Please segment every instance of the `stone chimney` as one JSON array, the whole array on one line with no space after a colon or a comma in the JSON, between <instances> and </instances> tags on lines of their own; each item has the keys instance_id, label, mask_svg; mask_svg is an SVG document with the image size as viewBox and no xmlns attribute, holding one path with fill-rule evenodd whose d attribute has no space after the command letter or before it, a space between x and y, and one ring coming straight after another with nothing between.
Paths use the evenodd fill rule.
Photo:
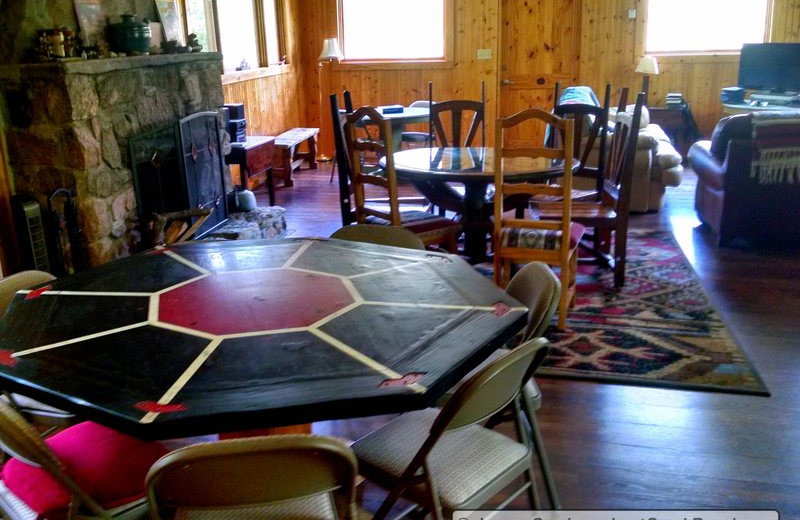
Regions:
<instances>
[{"instance_id":1,"label":"stone chimney","mask_svg":"<svg viewBox=\"0 0 800 520\"><path fill-rule=\"evenodd\" d=\"M78 205L79 221L90 264L97 265L128 254L137 239L134 231L136 210L131 165L128 155L128 137L170 123L195 112L216 109L223 103L221 79L221 55L217 53L184 54L129 57L23 65L7 65L0 67L0 85L10 122L6 132L10 164L17 192L32 193L42 204L55 189L64 188L72 190Z\"/></svg>"}]
</instances>

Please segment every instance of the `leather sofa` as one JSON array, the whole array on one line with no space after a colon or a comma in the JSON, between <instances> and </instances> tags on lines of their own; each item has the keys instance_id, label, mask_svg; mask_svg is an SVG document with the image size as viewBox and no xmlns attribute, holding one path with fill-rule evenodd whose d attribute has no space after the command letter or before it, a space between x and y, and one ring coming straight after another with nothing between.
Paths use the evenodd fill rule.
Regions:
<instances>
[{"instance_id":1,"label":"leather sofa","mask_svg":"<svg viewBox=\"0 0 800 520\"><path fill-rule=\"evenodd\" d=\"M796 165L793 173L778 182L760 180L757 172L750 172L754 146L753 135L752 114L739 114L723 118L717 125L710 140L698 141L689 149L688 160L698 177L695 201L695 209L700 220L717 233L719 245L733 245L737 241L752 245L800 245L800 175ZM788 135L789 127L782 127L782 134ZM795 130L800 137L799 123ZM800 147L800 138L795 146Z\"/></svg>"}]
</instances>

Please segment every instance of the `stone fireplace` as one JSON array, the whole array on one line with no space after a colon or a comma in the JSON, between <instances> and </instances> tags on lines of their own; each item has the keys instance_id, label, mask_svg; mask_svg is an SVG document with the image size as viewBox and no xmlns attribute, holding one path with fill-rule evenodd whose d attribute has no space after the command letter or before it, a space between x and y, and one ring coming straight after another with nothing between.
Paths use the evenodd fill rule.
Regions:
<instances>
[{"instance_id":1,"label":"stone fireplace","mask_svg":"<svg viewBox=\"0 0 800 520\"><path fill-rule=\"evenodd\" d=\"M200 111L217 109L223 102L220 72L221 55L217 53L185 54L145 56L23 65L0 66L0 84L10 122L6 131L10 164L17 192L31 194L43 204L50 194L61 187L74 192L85 252L91 265L97 265L127 254L138 245L135 196L127 140L133 136Z\"/></svg>"}]
</instances>

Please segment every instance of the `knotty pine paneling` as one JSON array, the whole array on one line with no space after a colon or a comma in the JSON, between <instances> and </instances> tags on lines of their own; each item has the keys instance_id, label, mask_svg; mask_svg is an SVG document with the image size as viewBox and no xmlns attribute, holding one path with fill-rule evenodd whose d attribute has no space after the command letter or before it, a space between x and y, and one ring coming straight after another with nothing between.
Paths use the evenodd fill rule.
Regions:
<instances>
[{"instance_id":1,"label":"knotty pine paneling","mask_svg":"<svg viewBox=\"0 0 800 520\"><path fill-rule=\"evenodd\" d=\"M495 73L497 53L499 0L454 0L455 44L452 66L441 68L421 68L413 66L401 69L383 69L364 66L357 68L325 64L322 75L316 70L316 60L321 48L323 39L337 35L337 0L300 0L303 25L317 29L305 33L302 43L306 77L304 96L306 121L320 127L320 81L324 93L322 116L321 149L328 155L332 155L332 142L330 138L330 114L328 106L328 94L351 90L355 106L401 103L406 105L418 99L427 99L428 82L432 80L434 87L434 99L480 99L481 80L485 81L487 108L487 136L492 135L497 90ZM493 49L493 60L476 60L476 53L479 48ZM409 33L409 38L425 36Z\"/></svg>"},{"instance_id":2,"label":"knotty pine paneling","mask_svg":"<svg viewBox=\"0 0 800 520\"><path fill-rule=\"evenodd\" d=\"M645 0L636 0L634 5L628 0L583 0L583 15L582 23L579 82L590 85L599 93L607 82L613 83L616 92L621 85L636 89L641 88L642 76L633 72L644 49L641 34L637 36L637 24L644 24L643 16L636 20L627 20L627 10L635 5L642 16L646 11ZM731 56L659 57L660 74L650 78L649 104L655 106L663 104L667 92L681 92L688 101L701 132L708 137L719 119L724 116L719 98L721 87L736 85L738 77L738 57ZM800 42L800 0L774 0L773 9L772 41ZM676 38L680 37L677 27Z\"/></svg>"},{"instance_id":3,"label":"knotty pine paneling","mask_svg":"<svg viewBox=\"0 0 800 520\"><path fill-rule=\"evenodd\" d=\"M252 135L277 135L290 128L301 126L308 126L304 120L302 87L304 74L299 41L303 34L303 30L308 31L308 27L302 26L300 18L300 2L296 0L285 0L284 4L286 56L290 65L285 73L223 85L223 95L226 103L245 103L248 131Z\"/></svg>"},{"instance_id":4,"label":"knotty pine paneling","mask_svg":"<svg viewBox=\"0 0 800 520\"><path fill-rule=\"evenodd\" d=\"M392 70L344 68L327 64L320 71L317 61L323 38L337 36L337 0L287 0L287 40L293 72L224 86L225 100L246 102L251 133L274 134L294 126L317 126L322 128L321 149L327 156L332 154L327 94L349 89L357 105L368 104L407 103L427 97L427 82L433 81L435 99L480 98L480 81L485 80L487 99L487 136L491 136L497 98L497 59L500 48L500 0L455 0L455 46L453 67L436 69L409 68ZM642 77L633 71L642 52L635 25L643 20L627 20L627 9L636 6L642 14L644 0L573 0L580 3L579 35L573 34L575 19L565 16L560 0L539 0L534 7L541 12L560 13L564 25L558 43L579 42L578 53L573 59L578 65L577 83L590 85L599 93L609 81L618 89L621 85L640 89ZM723 57L661 58L661 74L651 78L650 105L662 104L666 92L681 91L690 104L702 132L708 135L718 119L724 115L718 99L720 88L737 83L738 59ZM800 0L774 0L772 41L800 41ZM493 59L478 61L475 56L478 48L493 49ZM549 105L550 100L538 95L528 100L534 104ZM569 64L553 64L553 69L570 70ZM503 52L515 52L512 47ZM409 33L409 37L423 37Z\"/></svg>"}]
</instances>

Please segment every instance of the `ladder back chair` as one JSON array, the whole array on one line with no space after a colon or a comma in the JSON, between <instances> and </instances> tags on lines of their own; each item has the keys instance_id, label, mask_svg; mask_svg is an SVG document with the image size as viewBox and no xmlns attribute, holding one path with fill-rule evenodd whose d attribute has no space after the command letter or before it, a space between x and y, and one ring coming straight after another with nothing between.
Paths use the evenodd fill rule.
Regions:
<instances>
[{"instance_id":1,"label":"ladder back chair","mask_svg":"<svg viewBox=\"0 0 800 520\"><path fill-rule=\"evenodd\" d=\"M190 518L226 519L253 518L292 519L297 518L356 520L355 483L358 472L356 458L350 449L341 442L331 438L312 435L275 435L266 437L243 438L191 445L171 452L155 463L146 477L147 499L153 519Z\"/></svg>"},{"instance_id":2,"label":"ladder back chair","mask_svg":"<svg viewBox=\"0 0 800 520\"><path fill-rule=\"evenodd\" d=\"M461 226L452 220L424 211L400 211L397 179L394 163L394 150L392 150L392 130L390 122L372 107L362 107L347 116L344 128L346 146L349 154L355 205L355 215L357 223L398 226L403 227L419 236L426 246L437 244L452 253L457 253L457 239L461 232ZM365 195L367 185L387 192L388 211L382 208L369 205ZM364 153L378 154L385 158L385 168L373 171L363 167L359 158ZM357 128L361 121L366 118L379 129L379 138L358 137Z\"/></svg>"},{"instance_id":3,"label":"ladder back chair","mask_svg":"<svg viewBox=\"0 0 800 520\"><path fill-rule=\"evenodd\" d=\"M573 190L573 200L580 198L592 198L596 200L600 200L604 178L606 159L606 146L611 85L607 83L605 91L603 106L581 103L571 103L557 104L552 112L558 117L570 119L574 121L573 157L580 158L580 167L573 173L573 177L580 177L595 180L595 188L591 190ZM591 153L597 143L597 161L596 166L589 166ZM554 146L558 146L559 140L563 142L564 136L557 132L553 132L555 139Z\"/></svg>"},{"instance_id":4,"label":"ladder back chair","mask_svg":"<svg viewBox=\"0 0 800 520\"><path fill-rule=\"evenodd\" d=\"M532 503L534 482L530 440L522 423L519 393L546 355L548 342L540 337L506 353L486 366L461 385L440 410L433 408L404 414L355 442L352 447L358 459L361 475L391 491L373 518L383 520L401 496L420 505L437 519L449 518L453 511L461 509L477 509L521 476L525 477L525 483L511 494L497 509L504 508L526 490ZM480 425L508 409L512 411L517 428L518 441Z\"/></svg>"},{"instance_id":5,"label":"ladder back chair","mask_svg":"<svg viewBox=\"0 0 800 520\"><path fill-rule=\"evenodd\" d=\"M612 136L607 170L603 182L600 201L576 201L571 204L573 221L593 230L591 243L581 245L592 253L592 261L612 270L614 274L614 287L621 288L625 281L627 238L634 162L642 109L645 97L642 93L638 94L633 114L625 112L627 97L627 89L623 89L620 98L621 109L617 114L614 132ZM556 219L566 205L558 202L540 202L536 210L541 218L547 220Z\"/></svg>"},{"instance_id":6,"label":"ladder back chair","mask_svg":"<svg viewBox=\"0 0 800 520\"><path fill-rule=\"evenodd\" d=\"M505 147L506 130L529 121L546 123L564 135L563 143L572 143L574 128L573 120L559 118L538 108L529 108L507 118L498 119L496 127L494 165L495 198L494 203L494 282L503 287L507 285L511 276L512 263L522 263L537 261L559 266L562 291L560 296L558 325L562 330L566 327L567 308L574 303L577 248L584 231L584 227L571 221L572 159L572 148ZM525 183L510 184L503 181L502 161L523 158L561 160L564 166L564 174L560 185ZM547 221L522 217L506 218L503 214L503 204L504 196L521 195L531 197L551 197L563 201L562 211L557 220Z\"/></svg>"}]
</instances>

